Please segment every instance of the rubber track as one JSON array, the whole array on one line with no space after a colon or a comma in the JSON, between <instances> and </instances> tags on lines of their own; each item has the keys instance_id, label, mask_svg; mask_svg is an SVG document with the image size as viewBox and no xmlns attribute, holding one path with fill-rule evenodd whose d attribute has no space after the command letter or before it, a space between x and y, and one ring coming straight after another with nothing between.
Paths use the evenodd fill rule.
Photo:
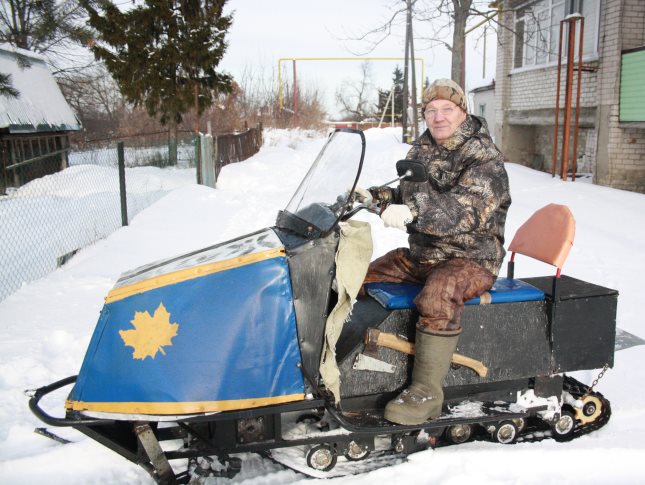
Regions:
<instances>
[{"instance_id":1,"label":"rubber track","mask_svg":"<svg viewBox=\"0 0 645 485\"><path fill-rule=\"evenodd\" d=\"M585 425L578 425L572 433L564 437L554 437L550 426L539 418L529 418L525 429L514 443L539 442L546 439L554 439L561 442L567 442L602 428L609 421L611 414L611 407L609 401L601 394L597 392L589 393L600 400L602 404L601 414L592 422ZM357 462L356 472L346 475L362 474L394 464L396 459L406 461L406 456L396 453L392 450L383 450L370 455L367 459ZM563 390L569 392L576 400L588 393L589 387L569 376L564 376ZM283 467L312 478L317 478L307 474L302 468L294 468L285 463L275 460L269 451L260 454L265 458ZM490 440L490 435L484 431L483 425L479 433L470 440ZM441 438L437 443L437 447L454 446ZM383 434L388 434L385 428ZM335 474L334 479L340 476Z\"/></svg>"},{"instance_id":2,"label":"rubber track","mask_svg":"<svg viewBox=\"0 0 645 485\"><path fill-rule=\"evenodd\" d=\"M611 409L610 402L601 394L597 392L591 392L590 395L599 399L602 404L601 414L592 422L585 425L578 425L574 431L569 435L565 437L554 438L548 425L540 420L541 426L530 427L526 429L517 441L522 443L531 442L537 442L550 438L562 442L567 442L597 430L606 425L611 416ZM589 387L583 384L571 377L565 375L563 389L568 392L577 399L583 396L589 391Z\"/></svg>"}]
</instances>

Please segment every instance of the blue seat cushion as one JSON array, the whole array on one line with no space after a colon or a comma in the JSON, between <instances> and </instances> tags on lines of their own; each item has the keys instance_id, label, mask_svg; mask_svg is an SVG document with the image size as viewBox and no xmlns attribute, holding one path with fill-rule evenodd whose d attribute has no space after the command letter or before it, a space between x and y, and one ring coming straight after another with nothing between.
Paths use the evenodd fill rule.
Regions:
<instances>
[{"instance_id":1,"label":"blue seat cushion","mask_svg":"<svg viewBox=\"0 0 645 485\"><path fill-rule=\"evenodd\" d=\"M525 282L518 279L498 278L492 288L486 294L468 301L464 304L471 305L505 303L544 300L544 292ZM415 308L414 299L422 288L421 284L393 283L369 283L365 285L368 294L376 300L385 308L389 310Z\"/></svg>"}]
</instances>

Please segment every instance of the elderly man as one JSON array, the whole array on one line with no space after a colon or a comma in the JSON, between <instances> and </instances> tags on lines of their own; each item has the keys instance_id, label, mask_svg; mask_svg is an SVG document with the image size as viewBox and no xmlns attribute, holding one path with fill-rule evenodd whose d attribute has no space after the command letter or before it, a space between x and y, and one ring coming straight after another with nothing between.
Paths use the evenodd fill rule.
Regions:
<instances>
[{"instance_id":1,"label":"elderly man","mask_svg":"<svg viewBox=\"0 0 645 485\"><path fill-rule=\"evenodd\" d=\"M484 120L468 114L464 91L451 80L441 79L429 86L423 96L424 117L428 128L413 145L406 158L424 161L429 179L424 182L401 182L398 188L369 188L372 197L388 207L380 215L386 226L398 228L409 233L409 248L398 248L373 261L370 265L365 282L405 282L425 285L415 300L419 315L416 334L416 350L411 385L385 407L385 419L400 424L418 424L440 415L443 402L442 385L462 330L460 321L465 301L481 295L493 285L504 256L504 228L506 216L511 200L503 156L491 139Z\"/></svg>"}]
</instances>

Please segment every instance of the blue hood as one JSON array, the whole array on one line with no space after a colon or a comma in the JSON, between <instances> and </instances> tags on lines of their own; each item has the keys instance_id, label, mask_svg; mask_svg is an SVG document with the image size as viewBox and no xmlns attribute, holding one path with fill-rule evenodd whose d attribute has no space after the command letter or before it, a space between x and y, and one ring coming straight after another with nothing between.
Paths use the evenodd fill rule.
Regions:
<instances>
[{"instance_id":1,"label":"blue hood","mask_svg":"<svg viewBox=\"0 0 645 485\"><path fill-rule=\"evenodd\" d=\"M190 254L148 265L123 275L107 297L77 380L65 406L70 410L127 414L172 415L236 410L305 399L289 269L284 248L271 229L260 232Z\"/></svg>"}]
</instances>

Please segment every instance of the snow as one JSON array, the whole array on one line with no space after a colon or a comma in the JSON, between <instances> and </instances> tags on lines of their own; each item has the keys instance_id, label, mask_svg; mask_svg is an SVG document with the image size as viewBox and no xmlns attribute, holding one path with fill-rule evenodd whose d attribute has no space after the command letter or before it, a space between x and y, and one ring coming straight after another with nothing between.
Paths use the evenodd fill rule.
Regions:
<instances>
[{"instance_id":1,"label":"snow","mask_svg":"<svg viewBox=\"0 0 645 485\"><path fill-rule=\"evenodd\" d=\"M26 285L0 304L0 483L23 484L63 484L152 483L145 471L72 429L52 428L54 432L72 441L65 446L33 433L33 428L45 426L30 413L23 390L36 388L77 373L106 294L123 272L147 263L211 245L272 225L278 210L284 207L325 141L325 133L268 130L265 145L258 154L244 162L224 167L216 189L179 183L175 189L132 219L131 224L79 252L69 263L44 278ZM604 428L566 444L550 440L512 445L476 442L417 453L404 462L394 460L387 467L361 474L329 479L324 483L367 484L390 482L412 484L438 483L448 485L472 482L480 484L643 483L645 479L645 389L645 345L617 352L614 366L596 386L612 403L613 417ZM592 185L584 181L566 182L509 162L508 166L513 200L506 227L508 238L534 211L551 202L569 205L577 221L576 240L563 273L619 290L618 327L645 338L645 322L639 312L645 259L642 249L645 232L645 195ZM367 130L367 149L361 185L366 187L394 178L394 161L403 158L408 147L399 143L400 129ZM251 484L311 483L305 476L254 455L244 455L243 471L232 482ZM405 243L407 236L398 230L384 228L378 217L365 213L360 216L372 224L376 256ZM515 273L520 277L550 274L553 268L518 256ZM41 404L51 415L62 415L67 388L48 396ZM575 373L575 377L588 384L597 376L598 370ZM93 197L79 186L78 198ZM226 483L218 479L207 483Z\"/></svg>"},{"instance_id":2,"label":"snow","mask_svg":"<svg viewBox=\"0 0 645 485\"><path fill-rule=\"evenodd\" d=\"M11 75L11 85L20 92L20 97L14 98L0 95L0 128L8 128L11 133L32 133L38 130L42 132L45 125L50 128L46 131L62 130L79 130L81 126L78 120L64 98L43 57L30 51L19 49L5 43L0 43L0 72ZM17 59L19 55L29 60L30 67L20 66Z\"/></svg>"}]
</instances>

